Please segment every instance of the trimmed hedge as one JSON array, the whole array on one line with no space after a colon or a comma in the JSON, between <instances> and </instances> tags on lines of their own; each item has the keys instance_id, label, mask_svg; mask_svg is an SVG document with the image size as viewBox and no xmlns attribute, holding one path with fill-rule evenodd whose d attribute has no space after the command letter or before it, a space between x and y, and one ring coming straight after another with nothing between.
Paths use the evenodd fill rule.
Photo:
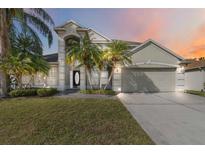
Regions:
<instances>
[{"instance_id":1,"label":"trimmed hedge","mask_svg":"<svg viewBox=\"0 0 205 154\"><path fill-rule=\"evenodd\" d=\"M187 90L184 92L191 94L202 96L204 96L205 98L205 92L192 90Z\"/></svg>"},{"instance_id":2,"label":"trimmed hedge","mask_svg":"<svg viewBox=\"0 0 205 154\"><path fill-rule=\"evenodd\" d=\"M58 92L56 88L42 88L37 90L37 95L41 97L50 96L51 96L57 93Z\"/></svg>"},{"instance_id":3,"label":"trimmed hedge","mask_svg":"<svg viewBox=\"0 0 205 154\"><path fill-rule=\"evenodd\" d=\"M87 94L97 94L110 95L114 95L117 93L112 90L81 90L80 93Z\"/></svg>"},{"instance_id":4,"label":"trimmed hedge","mask_svg":"<svg viewBox=\"0 0 205 154\"><path fill-rule=\"evenodd\" d=\"M37 89L15 89L17 90L13 90L8 94L12 97L18 97L29 96L33 96L37 95Z\"/></svg>"},{"instance_id":5,"label":"trimmed hedge","mask_svg":"<svg viewBox=\"0 0 205 154\"><path fill-rule=\"evenodd\" d=\"M8 94L12 97L17 97L32 96L37 96L37 95L41 97L44 96L50 96L56 94L58 92L56 88L33 88L31 89L19 89L13 90Z\"/></svg>"}]
</instances>

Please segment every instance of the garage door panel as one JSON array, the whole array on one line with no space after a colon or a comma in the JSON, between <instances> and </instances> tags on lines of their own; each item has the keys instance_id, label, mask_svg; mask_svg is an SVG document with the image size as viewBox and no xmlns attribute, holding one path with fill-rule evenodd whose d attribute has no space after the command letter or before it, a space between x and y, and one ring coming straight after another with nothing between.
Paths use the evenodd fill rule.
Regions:
<instances>
[{"instance_id":1,"label":"garage door panel","mask_svg":"<svg viewBox=\"0 0 205 154\"><path fill-rule=\"evenodd\" d=\"M122 91L125 92L151 92L170 91L174 91L175 89L175 69L141 69L127 68L122 70Z\"/></svg>"}]
</instances>

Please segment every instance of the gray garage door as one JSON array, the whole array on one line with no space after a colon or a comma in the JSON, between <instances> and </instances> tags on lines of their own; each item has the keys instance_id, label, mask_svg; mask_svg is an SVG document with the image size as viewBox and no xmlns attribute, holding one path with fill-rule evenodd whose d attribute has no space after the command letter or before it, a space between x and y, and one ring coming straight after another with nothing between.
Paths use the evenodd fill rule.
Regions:
<instances>
[{"instance_id":1,"label":"gray garage door","mask_svg":"<svg viewBox=\"0 0 205 154\"><path fill-rule=\"evenodd\" d=\"M174 68L126 68L122 69L122 92L162 92L175 91L175 73L176 69Z\"/></svg>"}]
</instances>

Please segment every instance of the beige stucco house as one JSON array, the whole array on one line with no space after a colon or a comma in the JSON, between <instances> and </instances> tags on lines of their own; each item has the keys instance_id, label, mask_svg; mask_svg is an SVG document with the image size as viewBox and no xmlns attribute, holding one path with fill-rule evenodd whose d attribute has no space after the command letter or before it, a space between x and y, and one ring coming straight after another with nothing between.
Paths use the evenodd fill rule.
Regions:
<instances>
[{"instance_id":1,"label":"beige stucco house","mask_svg":"<svg viewBox=\"0 0 205 154\"><path fill-rule=\"evenodd\" d=\"M184 80L184 71L182 66L180 66L180 62L184 59L169 49L163 46L154 40L149 39L146 41L141 43L139 42L133 42L127 41L129 48L128 52L132 55L132 64L125 66L118 66L115 70L114 74L110 88L115 91L122 92L163 92L183 90L185 81ZM70 45L68 39L73 39L81 41L85 31L88 33L93 43L99 44L102 48L106 48L108 44L112 42L113 40L99 33L91 28L87 28L79 24L74 21L69 21L55 28L55 32L57 33L58 37L58 52L53 54L43 56L51 64L51 68L47 77L41 74L36 74L34 81L33 86L42 87L55 87L62 91L68 89L86 89L86 77L84 67L76 68L77 64L74 66L68 65L65 60L66 53L65 48ZM95 71L93 71L92 76L94 86L98 86L98 73ZM106 70L102 72L102 84L106 84L108 77L108 73ZM23 82L25 83L29 81L29 76L23 77Z\"/></svg>"}]
</instances>

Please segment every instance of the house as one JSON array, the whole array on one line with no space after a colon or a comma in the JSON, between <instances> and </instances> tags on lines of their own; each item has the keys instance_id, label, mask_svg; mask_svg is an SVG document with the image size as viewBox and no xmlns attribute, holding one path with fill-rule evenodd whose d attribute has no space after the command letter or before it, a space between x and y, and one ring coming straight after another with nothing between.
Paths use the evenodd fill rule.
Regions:
<instances>
[{"instance_id":1,"label":"house","mask_svg":"<svg viewBox=\"0 0 205 154\"><path fill-rule=\"evenodd\" d=\"M184 59L172 51L152 39L148 39L147 41L141 43L139 42L135 42L125 41L128 43L129 47L128 53L131 54L132 64L125 66L119 66L115 68L114 75L112 79L110 86L114 91L123 92L165 92L183 90L185 81L184 80L184 72L183 67L179 63ZM85 89L87 85L85 70L83 66L78 68L76 63L74 66L67 64L65 59L66 53L65 49L69 46L69 41L71 38L80 42L86 31L88 33L93 43L98 44L104 49L106 48L108 44L112 42L113 40L101 34L93 29L85 27L71 20L55 28L55 32L57 33L58 37L58 52L53 54L43 56L49 62L51 67L48 76L45 76L39 73L36 74L34 78L33 86L42 87L55 87L62 91L68 89L78 88L81 89ZM92 71L92 77L94 86L98 84L98 74L96 71ZM102 72L102 84L106 84L108 77L108 73L106 70ZM23 82L26 83L30 80L28 76L23 76Z\"/></svg>"},{"instance_id":2,"label":"house","mask_svg":"<svg viewBox=\"0 0 205 154\"><path fill-rule=\"evenodd\" d=\"M185 65L185 89L190 90L204 91L205 89L205 61L204 59L202 60L196 60L192 61Z\"/></svg>"}]
</instances>

